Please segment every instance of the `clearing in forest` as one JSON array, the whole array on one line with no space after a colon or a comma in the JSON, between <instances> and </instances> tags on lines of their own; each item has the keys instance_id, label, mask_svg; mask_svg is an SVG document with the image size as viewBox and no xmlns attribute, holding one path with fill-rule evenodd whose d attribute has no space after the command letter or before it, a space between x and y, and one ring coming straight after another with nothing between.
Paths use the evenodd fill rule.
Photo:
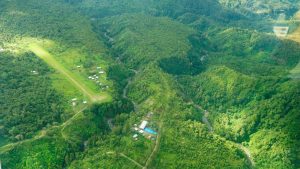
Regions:
<instances>
[{"instance_id":1,"label":"clearing in forest","mask_svg":"<svg viewBox=\"0 0 300 169\"><path fill-rule=\"evenodd\" d=\"M72 72L67 69L52 56L54 55L52 55L42 47L36 44L33 44L29 45L30 52L31 51L40 58L46 62L46 63L59 72L69 81L71 82L71 84L79 90L80 90L83 95L87 96L91 102L98 102L103 101L109 99L109 98L108 94L104 93L102 93L100 94L95 92L86 86L77 75L73 74Z\"/></svg>"},{"instance_id":2,"label":"clearing in forest","mask_svg":"<svg viewBox=\"0 0 300 169\"><path fill-rule=\"evenodd\" d=\"M299 43L300 43L300 25L295 32L293 32L290 36L289 34L289 39L293 40ZM293 69L290 71L291 75L289 75L293 78L300 78L300 60L298 64L294 69Z\"/></svg>"},{"instance_id":3,"label":"clearing in forest","mask_svg":"<svg viewBox=\"0 0 300 169\"><path fill-rule=\"evenodd\" d=\"M292 34L288 35L288 39L298 42L300 45L300 26L299 26L296 31L295 30ZM295 78L300 78L300 61L297 66L289 72L291 73L290 77Z\"/></svg>"},{"instance_id":4,"label":"clearing in forest","mask_svg":"<svg viewBox=\"0 0 300 169\"><path fill-rule=\"evenodd\" d=\"M290 34L288 35L288 39L295 41L299 43L300 43L300 25L297 29Z\"/></svg>"},{"instance_id":5,"label":"clearing in forest","mask_svg":"<svg viewBox=\"0 0 300 169\"><path fill-rule=\"evenodd\" d=\"M295 68L290 71L290 77L296 79L300 79L300 61L297 66Z\"/></svg>"},{"instance_id":6,"label":"clearing in forest","mask_svg":"<svg viewBox=\"0 0 300 169\"><path fill-rule=\"evenodd\" d=\"M289 34L287 38L294 41L299 43L300 45L300 26L298 26L298 28L290 34ZM300 60L298 64L294 69L293 68L290 72L290 77L299 79L300 77ZM295 21L300 21L300 11L298 11L295 16L295 18L294 16Z\"/></svg>"}]
</instances>

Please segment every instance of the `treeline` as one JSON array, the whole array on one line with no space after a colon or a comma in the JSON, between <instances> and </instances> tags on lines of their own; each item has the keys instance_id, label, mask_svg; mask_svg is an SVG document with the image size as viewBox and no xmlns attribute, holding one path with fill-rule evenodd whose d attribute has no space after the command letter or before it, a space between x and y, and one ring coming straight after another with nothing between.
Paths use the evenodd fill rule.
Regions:
<instances>
[{"instance_id":1,"label":"treeline","mask_svg":"<svg viewBox=\"0 0 300 169\"><path fill-rule=\"evenodd\" d=\"M164 58L159 61L159 66L166 72L170 74L177 75L194 75L198 74L204 70L206 61L208 58L208 51L213 50L214 50L208 39L203 35L201 34L197 34L189 36L189 41L191 45L191 49L188 52L186 57L172 56L173 57Z\"/></svg>"},{"instance_id":2,"label":"treeline","mask_svg":"<svg viewBox=\"0 0 300 169\"><path fill-rule=\"evenodd\" d=\"M124 66L120 64L116 64L109 67L108 72L108 78L114 82L114 86L115 86L119 95L121 96L123 91L127 84L129 80L129 78L133 76L134 74L135 73Z\"/></svg>"},{"instance_id":3,"label":"treeline","mask_svg":"<svg viewBox=\"0 0 300 169\"><path fill-rule=\"evenodd\" d=\"M97 115L97 118L103 123L100 123L100 128L103 129L107 129L108 126L107 125L106 119L108 119L113 118L122 113L127 113L127 114L133 111L134 110L134 106L132 102L130 100L121 98L122 99L115 100L111 102L106 103L96 104L91 107L91 112L92 112Z\"/></svg>"},{"instance_id":4,"label":"treeline","mask_svg":"<svg viewBox=\"0 0 300 169\"><path fill-rule=\"evenodd\" d=\"M4 53L0 55L0 99L0 134L10 138L10 139L14 141L32 137L34 133L42 128L57 122L61 122L61 116L64 111L64 106L62 103L62 98L51 86L51 81L48 75L50 71L46 65L31 53L27 53L22 56L16 57Z\"/></svg>"}]
</instances>

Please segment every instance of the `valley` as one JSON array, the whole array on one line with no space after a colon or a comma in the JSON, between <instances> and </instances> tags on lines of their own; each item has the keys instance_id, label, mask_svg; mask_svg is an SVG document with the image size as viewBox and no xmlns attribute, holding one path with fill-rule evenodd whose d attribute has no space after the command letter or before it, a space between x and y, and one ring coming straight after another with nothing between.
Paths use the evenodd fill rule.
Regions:
<instances>
[{"instance_id":1,"label":"valley","mask_svg":"<svg viewBox=\"0 0 300 169\"><path fill-rule=\"evenodd\" d=\"M0 90L0 168L33 169L45 168L70 169L86 168L95 169L101 168L124 169L222 168L239 169L299 169L300 108L299 73L300 48L297 24L299 7L291 0L268 2L212 0L155 1L139 0L41 0L2 0L0 4ZM284 8L290 33L285 37L276 37L273 31L273 27Z\"/></svg>"}]
</instances>

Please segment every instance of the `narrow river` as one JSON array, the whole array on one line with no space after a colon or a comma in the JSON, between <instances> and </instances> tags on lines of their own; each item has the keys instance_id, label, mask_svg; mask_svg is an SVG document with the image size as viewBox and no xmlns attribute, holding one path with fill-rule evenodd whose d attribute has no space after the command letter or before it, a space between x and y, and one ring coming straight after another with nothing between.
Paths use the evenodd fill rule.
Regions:
<instances>
[{"instance_id":1,"label":"narrow river","mask_svg":"<svg viewBox=\"0 0 300 169\"><path fill-rule=\"evenodd\" d=\"M201 106L196 104L192 101L189 103L191 104L197 109L202 112L203 112L204 109L204 115L202 117L202 122L207 125L209 132L216 134L213 129L213 127L209 121L208 119L209 113L209 112L201 107ZM252 158L250 150L246 147L239 143L234 142L226 139L226 140L231 142L235 144L237 148L241 150L244 154L246 156L247 160L251 165L251 167L254 167L255 165L253 158ZM128 89L131 83L134 76L129 79L128 80L127 84L123 90L122 95L123 98L128 99ZM105 31L104 36L108 39L109 43L111 43L115 40L106 33ZM132 102L134 105L134 112L138 112L138 106L133 100ZM138 73L138 71L133 69L129 69L132 71L137 75ZM120 58L119 56L117 60L118 61L121 63Z\"/></svg>"},{"instance_id":2,"label":"narrow river","mask_svg":"<svg viewBox=\"0 0 300 169\"><path fill-rule=\"evenodd\" d=\"M209 112L201 107L202 106L195 104L192 100L190 103L197 109L202 112L203 112L204 109L204 115L202 117L202 122L207 125L209 132L216 134L214 131L212 126L208 119L209 113ZM235 144L237 148L239 148L244 154L246 156L247 160L251 165L251 167L254 167L255 165L255 163L251 155L251 154L250 150L246 147L239 143L234 142L225 138L226 140L231 142Z\"/></svg>"}]
</instances>

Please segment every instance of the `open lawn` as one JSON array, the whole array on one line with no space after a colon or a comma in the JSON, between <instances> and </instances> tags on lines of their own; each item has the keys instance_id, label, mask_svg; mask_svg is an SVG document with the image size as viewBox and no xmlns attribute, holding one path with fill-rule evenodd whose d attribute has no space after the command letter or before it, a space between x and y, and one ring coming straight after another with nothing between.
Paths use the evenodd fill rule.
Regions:
<instances>
[{"instance_id":1,"label":"open lawn","mask_svg":"<svg viewBox=\"0 0 300 169\"><path fill-rule=\"evenodd\" d=\"M289 35L288 34L288 39L290 39L299 43L300 43L300 28L299 26L296 30Z\"/></svg>"},{"instance_id":2,"label":"open lawn","mask_svg":"<svg viewBox=\"0 0 300 169\"><path fill-rule=\"evenodd\" d=\"M300 61L297 66L289 72L291 73L290 77L300 79Z\"/></svg>"},{"instance_id":3,"label":"open lawn","mask_svg":"<svg viewBox=\"0 0 300 169\"><path fill-rule=\"evenodd\" d=\"M75 87L85 96L92 102L97 102L107 100L110 98L108 94L103 92L101 93L99 93L95 92L85 85L83 81L76 75L67 69L53 57L50 53L40 46L36 44L33 44L29 45L29 47L32 52L43 60L49 65L60 73Z\"/></svg>"},{"instance_id":4,"label":"open lawn","mask_svg":"<svg viewBox=\"0 0 300 169\"><path fill-rule=\"evenodd\" d=\"M300 21L300 11L298 11L295 15L294 20L299 21Z\"/></svg>"},{"instance_id":5,"label":"open lawn","mask_svg":"<svg viewBox=\"0 0 300 169\"><path fill-rule=\"evenodd\" d=\"M295 41L300 43L300 26L298 26L298 28L290 34L288 35L288 39ZM296 22L300 22L300 11L298 11L293 18L294 21Z\"/></svg>"}]
</instances>

